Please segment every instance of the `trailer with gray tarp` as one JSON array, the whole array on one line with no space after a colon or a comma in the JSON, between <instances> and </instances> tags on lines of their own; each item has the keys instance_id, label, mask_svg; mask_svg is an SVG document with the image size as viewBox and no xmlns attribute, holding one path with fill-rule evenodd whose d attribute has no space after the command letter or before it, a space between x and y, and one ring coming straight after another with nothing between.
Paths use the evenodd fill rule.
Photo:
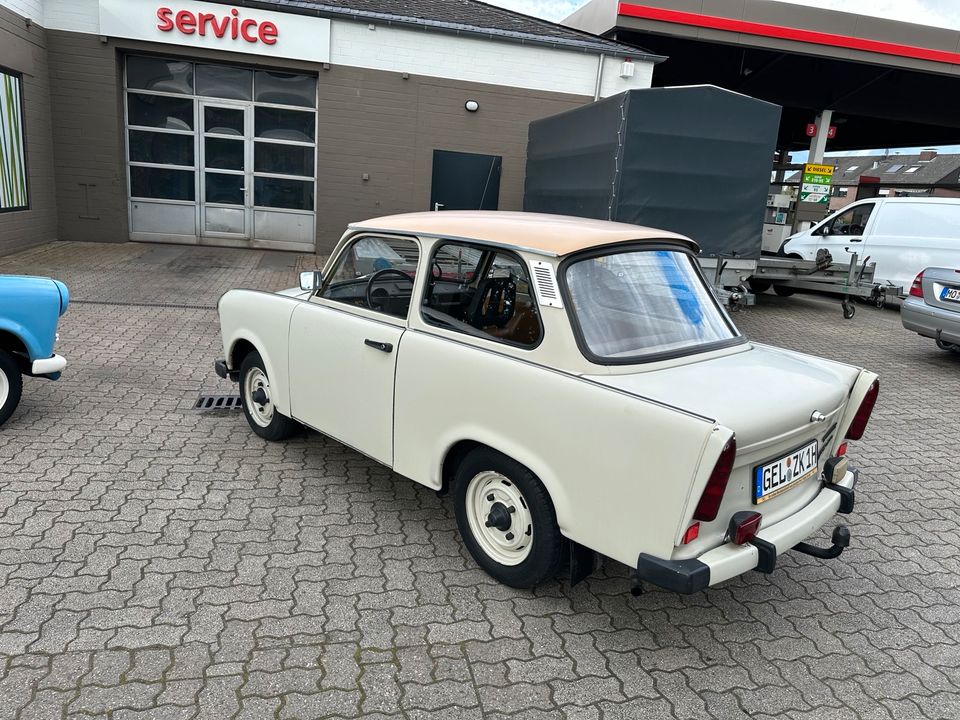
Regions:
<instances>
[{"instance_id":1,"label":"trailer with gray tarp","mask_svg":"<svg viewBox=\"0 0 960 720\"><path fill-rule=\"evenodd\" d=\"M701 265L724 302L749 304L753 299L747 284L771 281L785 295L798 283L821 283L824 290L859 296L874 295L871 265L849 266L761 257L763 223L781 111L779 106L708 85L634 90L531 123L529 131L524 210L610 220L666 229L694 238L701 246Z\"/></svg>"}]
</instances>

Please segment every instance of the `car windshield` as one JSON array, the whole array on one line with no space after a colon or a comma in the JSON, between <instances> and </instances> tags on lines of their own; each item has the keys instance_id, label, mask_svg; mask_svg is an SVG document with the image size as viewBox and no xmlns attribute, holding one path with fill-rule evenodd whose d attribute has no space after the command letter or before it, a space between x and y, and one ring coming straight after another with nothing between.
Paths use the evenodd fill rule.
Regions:
<instances>
[{"instance_id":1,"label":"car windshield","mask_svg":"<svg viewBox=\"0 0 960 720\"><path fill-rule=\"evenodd\" d=\"M565 282L584 351L602 361L624 362L658 354L685 353L739 338L739 334L722 312L694 266L694 259L684 252L664 250L636 250L591 257L571 263L566 270Z\"/></svg>"}]
</instances>

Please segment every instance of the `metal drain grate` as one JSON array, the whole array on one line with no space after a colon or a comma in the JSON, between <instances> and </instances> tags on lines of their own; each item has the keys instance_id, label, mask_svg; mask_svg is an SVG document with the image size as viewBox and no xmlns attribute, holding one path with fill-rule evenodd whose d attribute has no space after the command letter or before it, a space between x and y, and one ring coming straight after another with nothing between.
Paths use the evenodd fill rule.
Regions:
<instances>
[{"instance_id":1,"label":"metal drain grate","mask_svg":"<svg viewBox=\"0 0 960 720\"><path fill-rule=\"evenodd\" d=\"M236 410L242 410L242 405L240 395L205 395L201 394L198 398L194 406L194 410L203 411Z\"/></svg>"}]
</instances>

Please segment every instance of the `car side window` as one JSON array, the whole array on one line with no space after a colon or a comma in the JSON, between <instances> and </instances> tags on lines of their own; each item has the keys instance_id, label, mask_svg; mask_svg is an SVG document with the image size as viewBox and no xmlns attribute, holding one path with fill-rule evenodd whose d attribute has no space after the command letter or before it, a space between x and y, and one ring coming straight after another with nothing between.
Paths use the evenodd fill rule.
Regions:
<instances>
[{"instance_id":1,"label":"car side window","mask_svg":"<svg viewBox=\"0 0 960 720\"><path fill-rule=\"evenodd\" d=\"M399 238L366 236L356 240L342 252L318 295L323 298L379 312L399 318L407 318L419 260L419 249L415 241Z\"/></svg>"},{"instance_id":2,"label":"car side window","mask_svg":"<svg viewBox=\"0 0 960 720\"><path fill-rule=\"evenodd\" d=\"M523 347L535 347L540 341L544 332L525 263L513 253L467 244L450 242L438 247L431 260L431 275L427 283L423 307L423 317L427 323L467 334Z\"/></svg>"},{"instance_id":3,"label":"car side window","mask_svg":"<svg viewBox=\"0 0 960 720\"><path fill-rule=\"evenodd\" d=\"M855 236L862 235L872 212L875 207L873 203L869 203L851 208L840 214L826 226L825 235L844 235Z\"/></svg>"}]
</instances>

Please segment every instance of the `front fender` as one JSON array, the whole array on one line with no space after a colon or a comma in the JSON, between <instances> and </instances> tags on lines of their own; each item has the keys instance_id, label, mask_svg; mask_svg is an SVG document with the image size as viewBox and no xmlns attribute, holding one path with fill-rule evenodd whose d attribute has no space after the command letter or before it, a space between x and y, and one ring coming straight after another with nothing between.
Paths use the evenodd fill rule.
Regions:
<instances>
[{"instance_id":1,"label":"front fender","mask_svg":"<svg viewBox=\"0 0 960 720\"><path fill-rule=\"evenodd\" d=\"M232 370L240 370L232 362L237 344L242 341L250 343L261 357L272 388L271 397L278 411L287 416L291 417L291 406L288 373L290 317L299 300L271 293L247 290L231 290L222 297L218 305L222 332L224 351Z\"/></svg>"},{"instance_id":2,"label":"front fender","mask_svg":"<svg viewBox=\"0 0 960 720\"><path fill-rule=\"evenodd\" d=\"M0 331L9 333L21 341L26 348L30 361L47 357L52 356L52 343L49 352L45 353L43 349L44 345L34 334L24 326L6 317L0 316Z\"/></svg>"},{"instance_id":3,"label":"front fender","mask_svg":"<svg viewBox=\"0 0 960 720\"><path fill-rule=\"evenodd\" d=\"M267 346L263 339L248 329L238 332L227 343L229 350L227 357L233 358L237 345L244 341L250 343L260 356L271 385L271 399L278 410L289 418L291 410L290 405L289 390L285 381L286 375L286 359L283 360L284 368L281 373L273 355L266 350ZM239 372L239 362L235 369L231 364L230 369Z\"/></svg>"},{"instance_id":4,"label":"front fender","mask_svg":"<svg viewBox=\"0 0 960 720\"><path fill-rule=\"evenodd\" d=\"M0 276L0 330L10 333L19 339L26 348L31 361L48 358L53 355L58 320L65 308L59 283L48 278L21 276Z\"/></svg>"}]
</instances>

